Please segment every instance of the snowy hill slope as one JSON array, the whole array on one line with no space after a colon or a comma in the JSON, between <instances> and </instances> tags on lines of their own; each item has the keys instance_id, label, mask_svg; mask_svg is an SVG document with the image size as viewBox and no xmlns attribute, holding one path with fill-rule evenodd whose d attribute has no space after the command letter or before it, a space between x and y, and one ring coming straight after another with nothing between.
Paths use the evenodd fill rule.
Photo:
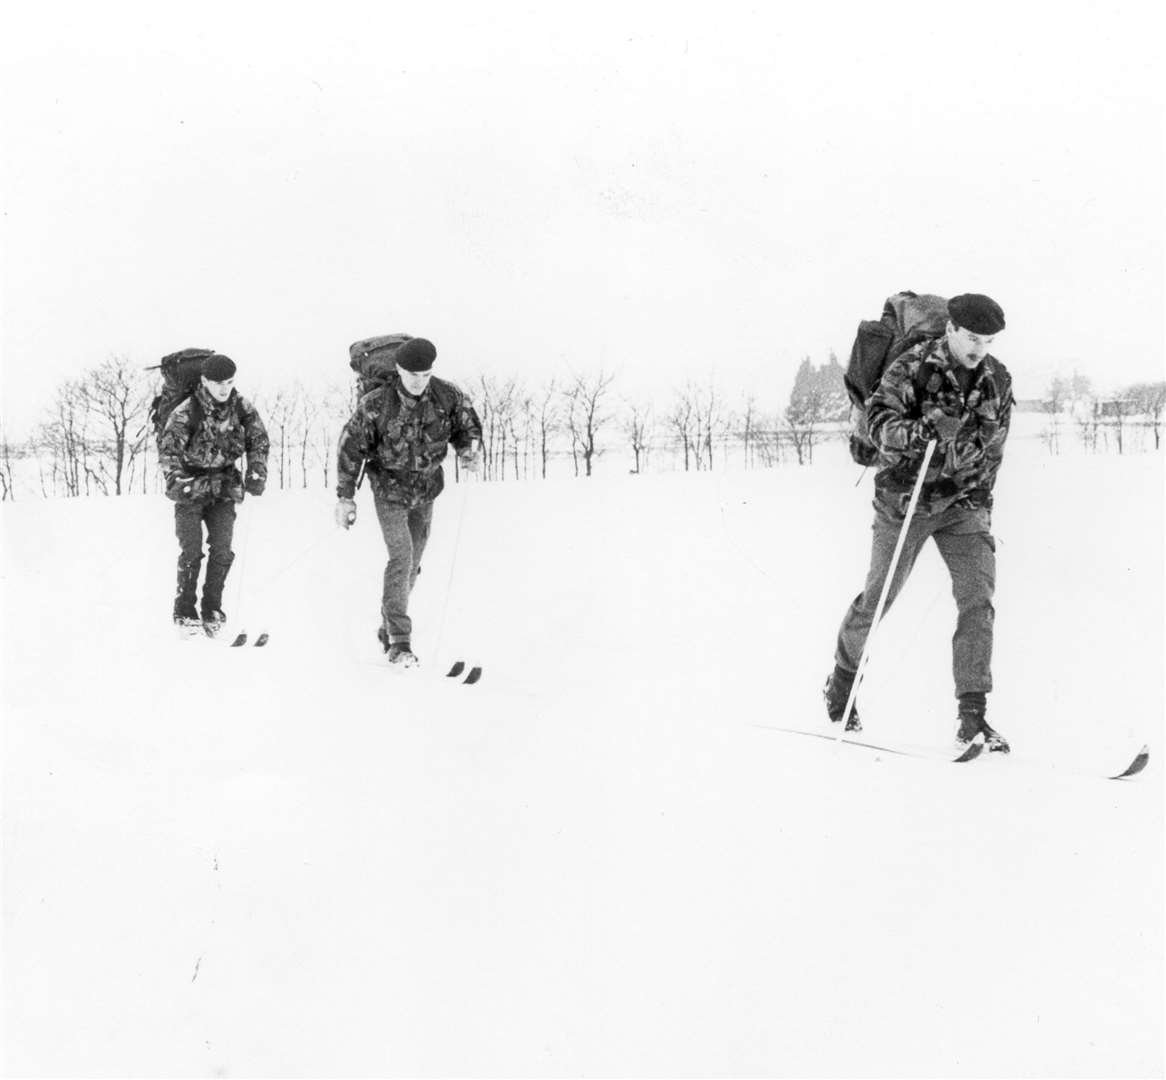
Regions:
<instances>
[{"instance_id":1,"label":"snowy hill slope","mask_svg":"<svg viewBox=\"0 0 1166 1080\"><path fill-rule=\"evenodd\" d=\"M1012 758L959 767L870 754L760 728L765 722L816 724L837 623L864 576L869 538L869 482L838 462L773 472L614 477L586 482L457 486L442 497L414 604L417 652L438 672L458 655L487 668L476 688L385 671L374 637L383 551L368 498L352 533L336 532L326 492L276 493L243 506L225 604L233 630L272 631L266 650L173 641L168 619L175 553L170 506L158 498L21 504L3 507L4 917L5 1068L26 1075L1144 1075L1162 1071L1163 843L1161 768L1163 701L1162 458L1049 458L1029 447L1006 462L998 500L997 688L989 716L1016 746ZM940 559L928 551L884 627L862 699L868 735L946 746L953 730L949 644L955 612ZM1144 741L1155 756L1139 781L1120 784L1077 774L1120 768Z\"/></svg>"}]
</instances>

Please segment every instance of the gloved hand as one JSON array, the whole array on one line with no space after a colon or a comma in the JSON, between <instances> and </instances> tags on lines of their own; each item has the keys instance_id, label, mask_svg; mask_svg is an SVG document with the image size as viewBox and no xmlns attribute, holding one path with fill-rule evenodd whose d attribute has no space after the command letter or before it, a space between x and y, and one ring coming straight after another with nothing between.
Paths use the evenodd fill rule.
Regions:
<instances>
[{"instance_id":1,"label":"gloved hand","mask_svg":"<svg viewBox=\"0 0 1166 1080\"><path fill-rule=\"evenodd\" d=\"M479 452L472 448L458 453L458 461L461 469L469 473L477 474L480 468L481 461Z\"/></svg>"},{"instance_id":2,"label":"gloved hand","mask_svg":"<svg viewBox=\"0 0 1166 1080\"><path fill-rule=\"evenodd\" d=\"M247 493L256 496L260 496L264 493L265 487L265 478L254 474L249 474L245 483L245 489Z\"/></svg>"},{"instance_id":3,"label":"gloved hand","mask_svg":"<svg viewBox=\"0 0 1166 1080\"><path fill-rule=\"evenodd\" d=\"M963 418L956 416L950 416L937 407L931 409L926 413L924 418L930 426L940 443L949 443L953 441L963 426Z\"/></svg>"},{"instance_id":4,"label":"gloved hand","mask_svg":"<svg viewBox=\"0 0 1166 1080\"><path fill-rule=\"evenodd\" d=\"M338 526L346 530L356 521L357 511L355 500L348 498L340 498L337 503L334 512L335 521Z\"/></svg>"}]
</instances>

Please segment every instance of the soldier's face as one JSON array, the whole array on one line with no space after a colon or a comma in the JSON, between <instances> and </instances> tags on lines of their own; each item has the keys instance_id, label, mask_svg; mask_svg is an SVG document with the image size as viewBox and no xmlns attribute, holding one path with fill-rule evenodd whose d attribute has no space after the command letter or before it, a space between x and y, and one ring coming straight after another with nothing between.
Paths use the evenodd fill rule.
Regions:
<instances>
[{"instance_id":1,"label":"soldier's face","mask_svg":"<svg viewBox=\"0 0 1166 1080\"><path fill-rule=\"evenodd\" d=\"M397 366L397 370L399 374L405 391L414 396L420 396L428 385L432 375L431 371L412 372Z\"/></svg>"},{"instance_id":2,"label":"soldier's face","mask_svg":"<svg viewBox=\"0 0 1166 1080\"><path fill-rule=\"evenodd\" d=\"M219 402L225 402L230 395L234 387L234 377L220 381L214 381L202 376L202 382L213 399Z\"/></svg>"},{"instance_id":3,"label":"soldier's face","mask_svg":"<svg viewBox=\"0 0 1166 1080\"><path fill-rule=\"evenodd\" d=\"M996 335L980 335L961 327L956 328L950 320L947 325L947 342L951 353L959 363L968 368L975 368L987 354Z\"/></svg>"}]
</instances>

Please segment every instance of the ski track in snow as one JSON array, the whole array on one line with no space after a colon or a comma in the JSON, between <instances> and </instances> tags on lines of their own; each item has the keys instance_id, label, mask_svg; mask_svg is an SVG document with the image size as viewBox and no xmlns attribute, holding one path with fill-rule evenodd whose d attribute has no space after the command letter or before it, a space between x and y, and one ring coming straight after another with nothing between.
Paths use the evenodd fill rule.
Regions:
<instances>
[{"instance_id":1,"label":"ski track in snow","mask_svg":"<svg viewBox=\"0 0 1166 1080\"><path fill-rule=\"evenodd\" d=\"M871 484L829 447L814 468L450 487L440 500L413 606L416 651L437 677L458 657L487 672L476 688L385 671L375 637L383 550L367 491L350 534L333 529L328 492L274 492L241 508L224 634L272 632L266 649L174 640L168 619L176 553L170 505L160 498L5 504L2 513L6 1068L12 1073L322 1075L649 1074L1124 1075L1162 1072L1163 848L1161 769L1163 703L1162 456L1052 458L1023 441L1010 448L999 485L996 680L989 718L1014 744L1014 758L961 766L847 752L828 742L760 730L758 722L817 723L837 625L866 572ZM946 747L955 729L949 658L955 608L941 561L929 548L882 630L860 700L867 736ZM1149 770L1129 784L1073 775L1121 769L1144 742L1152 746Z\"/></svg>"}]
</instances>

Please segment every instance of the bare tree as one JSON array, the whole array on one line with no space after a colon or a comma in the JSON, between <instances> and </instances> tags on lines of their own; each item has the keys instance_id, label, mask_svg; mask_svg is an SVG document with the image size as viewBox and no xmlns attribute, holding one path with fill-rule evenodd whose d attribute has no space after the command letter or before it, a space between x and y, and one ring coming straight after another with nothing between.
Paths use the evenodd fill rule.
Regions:
<instances>
[{"instance_id":1,"label":"bare tree","mask_svg":"<svg viewBox=\"0 0 1166 1080\"><path fill-rule=\"evenodd\" d=\"M92 445L97 462L96 472L104 490L108 487L105 478L112 475L113 495L123 495L137 457L145 452L147 433L146 417L151 397L151 388L142 372L124 356L112 356L88 372L77 386L83 409L96 420L98 430L93 433Z\"/></svg>"},{"instance_id":2,"label":"bare tree","mask_svg":"<svg viewBox=\"0 0 1166 1080\"><path fill-rule=\"evenodd\" d=\"M522 477L528 480L531 470L531 462L534 451L535 435L537 428L534 408L535 404L533 395L523 389L516 412L516 421L520 421L520 432L522 459Z\"/></svg>"},{"instance_id":3,"label":"bare tree","mask_svg":"<svg viewBox=\"0 0 1166 1080\"><path fill-rule=\"evenodd\" d=\"M302 387L297 384L291 387L280 387L260 409L270 436L271 446L276 455L275 460L280 491L290 484L290 467L299 426L298 419Z\"/></svg>"},{"instance_id":4,"label":"bare tree","mask_svg":"<svg viewBox=\"0 0 1166 1080\"><path fill-rule=\"evenodd\" d=\"M332 467L336 455L341 429L355 410L357 397L354 386L331 383L324 389L321 405L312 433L318 462L321 468L321 477L324 488L328 486Z\"/></svg>"},{"instance_id":5,"label":"bare tree","mask_svg":"<svg viewBox=\"0 0 1166 1080\"><path fill-rule=\"evenodd\" d=\"M1107 403L1106 415L1113 419L1113 427L1119 455L1124 453L1125 445L1125 418L1135 411L1135 404L1122 395Z\"/></svg>"},{"instance_id":6,"label":"bare tree","mask_svg":"<svg viewBox=\"0 0 1166 1080\"><path fill-rule=\"evenodd\" d=\"M1067 379L1058 375L1052 379L1046 392L1046 403L1051 417L1049 429L1045 436L1045 440L1051 452L1055 455L1060 453L1060 425L1061 415L1071 396L1071 385Z\"/></svg>"},{"instance_id":7,"label":"bare tree","mask_svg":"<svg viewBox=\"0 0 1166 1080\"><path fill-rule=\"evenodd\" d=\"M15 501L15 485L13 479L9 441L6 430L0 424L0 501Z\"/></svg>"},{"instance_id":8,"label":"bare tree","mask_svg":"<svg viewBox=\"0 0 1166 1080\"><path fill-rule=\"evenodd\" d=\"M1155 451L1161 447L1161 428L1163 412L1166 408L1166 382L1137 383L1126 391L1126 396L1133 404L1138 414L1144 416L1153 434Z\"/></svg>"},{"instance_id":9,"label":"bare tree","mask_svg":"<svg viewBox=\"0 0 1166 1080\"><path fill-rule=\"evenodd\" d=\"M548 458L551 438L559 429L561 421L561 414L558 406L560 393L555 381L552 379L540 389L535 417L535 425L540 465L540 474L542 479L546 480Z\"/></svg>"},{"instance_id":10,"label":"bare tree","mask_svg":"<svg viewBox=\"0 0 1166 1080\"><path fill-rule=\"evenodd\" d=\"M757 419L757 409L756 396L751 393L746 395L742 412L737 427L738 434L742 442L744 465L746 470L753 468L755 464L755 447Z\"/></svg>"},{"instance_id":11,"label":"bare tree","mask_svg":"<svg viewBox=\"0 0 1166 1080\"><path fill-rule=\"evenodd\" d=\"M1077 403L1075 416L1081 441L1085 449L1091 452L1096 452L1099 434L1100 403L1096 401Z\"/></svg>"},{"instance_id":12,"label":"bare tree","mask_svg":"<svg viewBox=\"0 0 1166 1080\"><path fill-rule=\"evenodd\" d=\"M1069 392L1070 400L1074 402L1092 400L1095 396L1094 390L1091 379L1087 376L1082 375L1075 369L1069 381Z\"/></svg>"},{"instance_id":13,"label":"bare tree","mask_svg":"<svg viewBox=\"0 0 1166 1080\"><path fill-rule=\"evenodd\" d=\"M695 443L697 468L701 469L702 459L709 469L713 469L714 461L713 455L715 440L722 435L727 425L715 386L711 382L705 390L693 392L693 418L695 430Z\"/></svg>"},{"instance_id":14,"label":"bare tree","mask_svg":"<svg viewBox=\"0 0 1166 1080\"><path fill-rule=\"evenodd\" d=\"M672 410L668 418L669 425L675 432L681 444L683 452L684 470L689 472L696 447L696 425L694 397L695 393L690 383L684 390L676 392Z\"/></svg>"},{"instance_id":15,"label":"bare tree","mask_svg":"<svg viewBox=\"0 0 1166 1080\"><path fill-rule=\"evenodd\" d=\"M508 419L508 428L511 450L513 475L516 480L529 476L530 463L535 425L533 407L533 398L521 383L516 383Z\"/></svg>"},{"instance_id":16,"label":"bare tree","mask_svg":"<svg viewBox=\"0 0 1166 1080\"><path fill-rule=\"evenodd\" d=\"M66 497L77 497L84 493L89 495L95 474L91 466L88 429L89 417L85 399L78 380L67 380L58 386L49 419L39 426L35 439L35 446L38 451L49 456L51 464L49 479L53 495L62 486ZM42 491L47 492L42 471Z\"/></svg>"},{"instance_id":17,"label":"bare tree","mask_svg":"<svg viewBox=\"0 0 1166 1080\"><path fill-rule=\"evenodd\" d=\"M504 479L507 431L510 427L516 392L515 380L500 381L482 374L477 381L480 389L478 409L483 431L482 460L483 479Z\"/></svg>"},{"instance_id":18,"label":"bare tree","mask_svg":"<svg viewBox=\"0 0 1166 1080\"><path fill-rule=\"evenodd\" d=\"M752 443L756 460L760 460L762 467L769 468L782 463L782 434L780 430L780 422L777 417L761 416L756 419L753 430Z\"/></svg>"},{"instance_id":19,"label":"bare tree","mask_svg":"<svg viewBox=\"0 0 1166 1080\"><path fill-rule=\"evenodd\" d=\"M639 401L627 401L622 428L633 450L634 464L633 472L637 474L642 472L646 464L653 423L652 407Z\"/></svg>"},{"instance_id":20,"label":"bare tree","mask_svg":"<svg viewBox=\"0 0 1166 1080\"><path fill-rule=\"evenodd\" d=\"M572 448L576 463L576 475L578 475L578 457L582 455L584 474L589 478L592 474L594 459L604 451L598 446L598 434L613 419L607 408L607 395L615 376L600 369L599 373L589 376L575 374L570 387L566 392L568 425L572 439Z\"/></svg>"},{"instance_id":21,"label":"bare tree","mask_svg":"<svg viewBox=\"0 0 1166 1080\"><path fill-rule=\"evenodd\" d=\"M320 401L305 392L301 392L299 396L300 405L296 435L299 445L299 459L301 478L301 488L307 489L309 472L309 455L315 451L314 432L321 409Z\"/></svg>"}]
</instances>

